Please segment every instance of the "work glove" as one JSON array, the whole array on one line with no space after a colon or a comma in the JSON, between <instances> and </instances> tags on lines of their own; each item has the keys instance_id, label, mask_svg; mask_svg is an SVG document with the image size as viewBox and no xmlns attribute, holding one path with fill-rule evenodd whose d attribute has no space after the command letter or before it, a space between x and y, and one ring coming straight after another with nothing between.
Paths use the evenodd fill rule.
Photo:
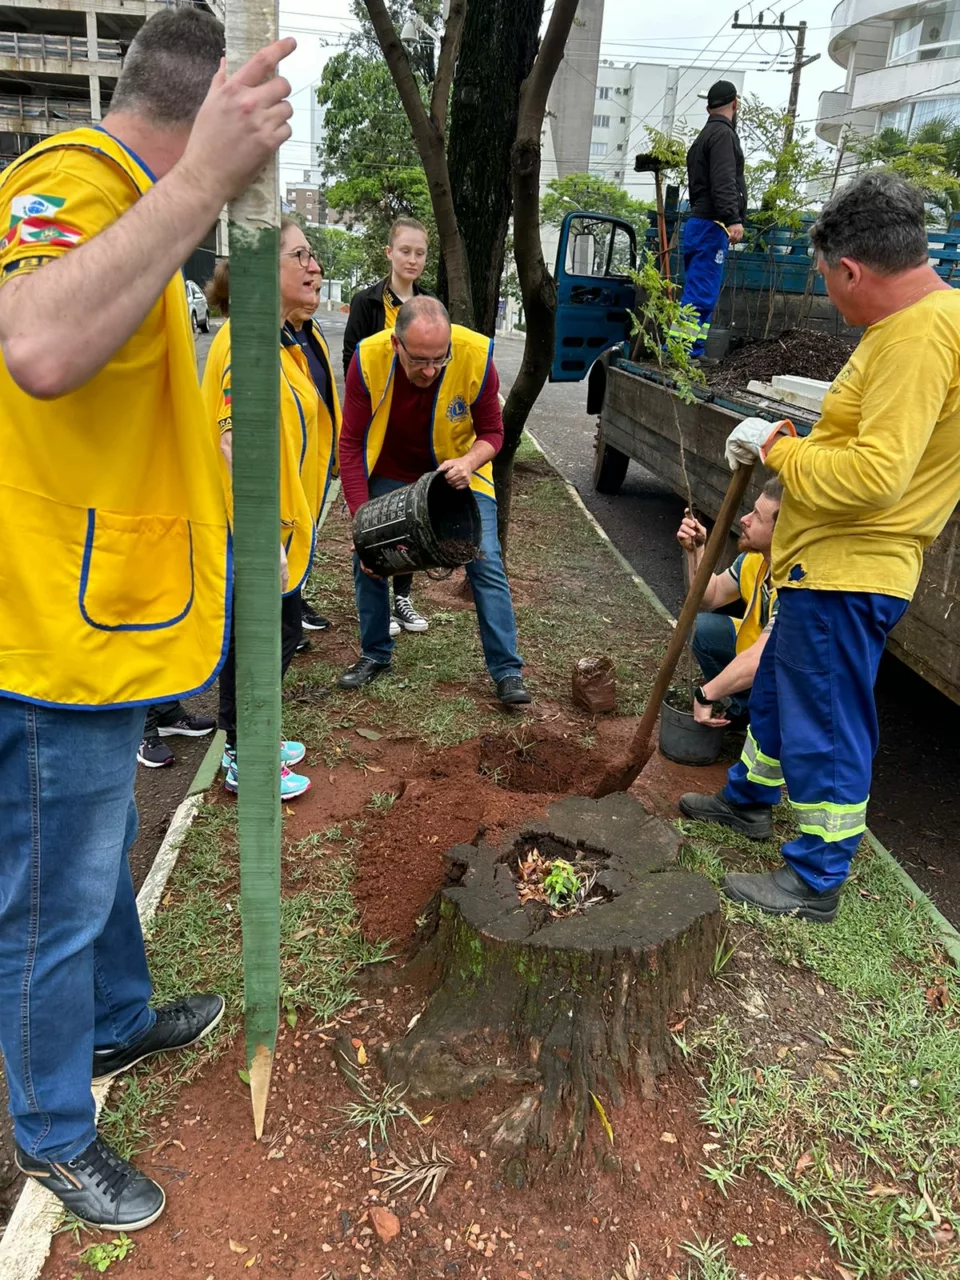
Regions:
<instances>
[{"instance_id":1,"label":"work glove","mask_svg":"<svg viewBox=\"0 0 960 1280\"><path fill-rule=\"evenodd\" d=\"M777 438L782 435L797 436L796 429L788 419L772 424L768 421L758 418L745 418L728 436L725 449L725 458L731 471L736 471L739 466L748 466L758 461L764 461L767 453Z\"/></svg>"}]
</instances>

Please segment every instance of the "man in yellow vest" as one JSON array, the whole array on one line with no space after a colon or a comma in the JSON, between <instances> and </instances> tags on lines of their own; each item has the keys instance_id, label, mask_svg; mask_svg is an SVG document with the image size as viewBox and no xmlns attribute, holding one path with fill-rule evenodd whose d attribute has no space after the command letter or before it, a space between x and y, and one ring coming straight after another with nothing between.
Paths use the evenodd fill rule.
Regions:
<instances>
[{"instance_id":1,"label":"man in yellow vest","mask_svg":"<svg viewBox=\"0 0 960 1280\"><path fill-rule=\"evenodd\" d=\"M408 301L400 308L393 331L384 330L360 342L348 369L339 452L341 483L351 516L369 499L416 481L421 475L439 468L453 488L473 490L482 516L482 557L467 565L486 663L500 701L510 707L532 701L522 679L522 661L516 649L516 623L497 532L497 513L491 462L503 443L503 425L498 396L499 382L492 358L492 340L451 322L441 302L423 294ZM389 584L365 571L354 555L354 576L362 645L361 658L339 678L342 688L361 688L390 669L391 652Z\"/></svg>"},{"instance_id":2,"label":"man in yellow vest","mask_svg":"<svg viewBox=\"0 0 960 1280\"><path fill-rule=\"evenodd\" d=\"M750 700L750 725L741 760L730 769L726 786L715 796L690 793L679 800L685 816L723 824L759 840L773 835L772 811L785 784L799 832L782 847L783 864L765 874L730 873L723 884L726 896L772 914L828 923L836 916L844 883L864 832L878 726L873 687L887 637L905 612L921 574L924 548L941 532L960 498L960 295L930 267L923 193L896 175L879 169L845 186L825 205L810 233L827 293L847 323L865 330L859 345L824 397L821 417L807 437L799 439L790 423L745 419L726 441L730 469L762 461L779 476L785 490L773 544L772 577L780 598L776 626L761 658Z\"/></svg>"},{"instance_id":3,"label":"man in yellow vest","mask_svg":"<svg viewBox=\"0 0 960 1280\"><path fill-rule=\"evenodd\" d=\"M132 43L103 125L55 135L11 163L0 181L0 831L0 1033L20 1168L55 1193L75 1216L98 1228L130 1231L150 1224L164 1209L164 1191L98 1139L91 1086L156 1052L184 1047L206 1035L223 1015L221 996L192 996L155 1010L127 855L138 826L132 786L146 707L199 691L215 679L227 642L230 546L215 440L205 426L181 266L215 222L224 203L243 190L290 133L289 85L275 69L296 43L287 39L262 50L230 78L221 67L223 27L198 7L169 8L145 24Z\"/></svg>"},{"instance_id":4,"label":"man in yellow vest","mask_svg":"<svg viewBox=\"0 0 960 1280\"><path fill-rule=\"evenodd\" d=\"M704 611L698 614L691 646L705 679L695 691L692 711L696 720L722 728L729 723L746 722L750 688L772 628L777 606L776 590L770 583L770 561L772 541L782 494L782 485L775 477L766 483L751 512L742 518L737 557L728 569L711 577L702 601ZM688 511L676 536L686 553L688 582L693 580L702 558L708 532ZM716 611L739 600L743 606L743 616L736 618Z\"/></svg>"}]
</instances>

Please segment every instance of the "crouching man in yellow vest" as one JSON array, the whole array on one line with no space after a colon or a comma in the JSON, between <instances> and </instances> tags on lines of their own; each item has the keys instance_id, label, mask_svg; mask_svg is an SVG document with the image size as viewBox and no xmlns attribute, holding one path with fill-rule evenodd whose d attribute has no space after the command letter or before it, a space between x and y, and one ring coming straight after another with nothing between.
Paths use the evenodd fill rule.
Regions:
<instances>
[{"instance_id":1,"label":"crouching man in yellow vest","mask_svg":"<svg viewBox=\"0 0 960 1280\"><path fill-rule=\"evenodd\" d=\"M205 426L181 266L215 221L225 201L242 191L289 134L289 85L274 71L296 42L280 40L228 79L221 68L223 29L214 18L196 7L168 9L145 24L131 45L104 125L56 135L9 165L0 182L0 797L0 1033L20 1168L55 1193L75 1216L94 1227L128 1231L149 1225L164 1209L164 1192L98 1139L91 1085L158 1051L183 1047L207 1034L223 1015L221 996L191 996L163 1008L150 1008L151 987L126 853L137 831L133 783L146 706L200 691L214 681L226 648L231 551L215 440Z\"/></svg>"},{"instance_id":2,"label":"crouching man in yellow vest","mask_svg":"<svg viewBox=\"0 0 960 1280\"><path fill-rule=\"evenodd\" d=\"M781 483L775 477L766 483L751 512L742 517L737 557L728 569L712 576L702 600L704 611L698 614L691 645L704 677L704 683L694 692L693 714L696 720L719 727L746 722L750 690L774 622L777 606L777 593L770 580L771 547L782 495ZM676 537L686 552L688 582L692 582L700 565L707 536L706 529L687 512ZM739 619L715 611L740 600L745 611Z\"/></svg>"},{"instance_id":3,"label":"crouching man in yellow vest","mask_svg":"<svg viewBox=\"0 0 960 1280\"><path fill-rule=\"evenodd\" d=\"M439 469L453 488L473 490L482 520L481 557L465 566L474 597L484 656L500 702L511 707L532 701L522 679L522 660L517 652L515 616L497 532L497 512L491 463L504 441L492 340L459 325L451 326L445 307L434 298L421 294L402 304L393 331L384 330L360 342L348 368L339 450L340 473L344 496L352 516L367 501L413 482L428 472ZM339 678L341 688L358 689L390 670L392 647L388 582L367 572L354 554L354 580L361 634L362 657Z\"/></svg>"}]
</instances>

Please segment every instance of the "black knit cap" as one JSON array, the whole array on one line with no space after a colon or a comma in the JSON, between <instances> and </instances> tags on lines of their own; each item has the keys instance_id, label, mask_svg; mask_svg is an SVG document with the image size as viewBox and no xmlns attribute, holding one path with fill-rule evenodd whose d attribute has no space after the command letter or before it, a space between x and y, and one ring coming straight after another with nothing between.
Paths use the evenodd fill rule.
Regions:
<instances>
[{"instance_id":1,"label":"black knit cap","mask_svg":"<svg viewBox=\"0 0 960 1280\"><path fill-rule=\"evenodd\" d=\"M707 97L707 109L715 109L732 103L738 97L738 91L736 85L729 81L721 80L716 82L710 87Z\"/></svg>"}]
</instances>

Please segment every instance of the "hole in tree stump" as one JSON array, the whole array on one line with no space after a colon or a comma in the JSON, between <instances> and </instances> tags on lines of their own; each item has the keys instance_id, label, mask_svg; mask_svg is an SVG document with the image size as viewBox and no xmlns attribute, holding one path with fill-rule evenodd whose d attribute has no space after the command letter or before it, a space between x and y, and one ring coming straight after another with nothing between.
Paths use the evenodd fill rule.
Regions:
<instances>
[{"instance_id":1,"label":"hole in tree stump","mask_svg":"<svg viewBox=\"0 0 960 1280\"><path fill-rule=\"evenodd\" d=\"M593 1109L591 1093L607 1108L621 1105L627 1089L650 1093L657 1075L671 1068L677 1051L669 1030L675 1012L689 1007L710 970L719 933L720 915L716 891L707 879L676 867L680 841L676 827L651 816L630 796L619 792L599 800L571 796L549 809L546 820L530 821L504 847L459 845L447 856L464 874L440 892L435 931L425 950L438 981L416 1026L383 1056L389 1082L405 1086L413 1097L460 1098L495 1080L524 1086L526 1090L491 1139L525 1151L529 1164L565 1162L582 1148ZM517 877L521 860L533 849L576 865L578 854L595 868L606 895L598 904L543 923L521 900Z\"/></svg>"},{"instance_id":2,"label":"hole in tree stump","mask_svg":"<svg viewBox=\"0 0 960 1280\"><path fill-rule=\"evenodd\" d=\"M582 848L571 850L551 836L529 837L519 840L504 860L514 880L518 901L535 929L547 927L555 921L598 907L614 899L617 892L606 882L609 859L602 851L592 851Z\"/></svg>"}]
</instances>

